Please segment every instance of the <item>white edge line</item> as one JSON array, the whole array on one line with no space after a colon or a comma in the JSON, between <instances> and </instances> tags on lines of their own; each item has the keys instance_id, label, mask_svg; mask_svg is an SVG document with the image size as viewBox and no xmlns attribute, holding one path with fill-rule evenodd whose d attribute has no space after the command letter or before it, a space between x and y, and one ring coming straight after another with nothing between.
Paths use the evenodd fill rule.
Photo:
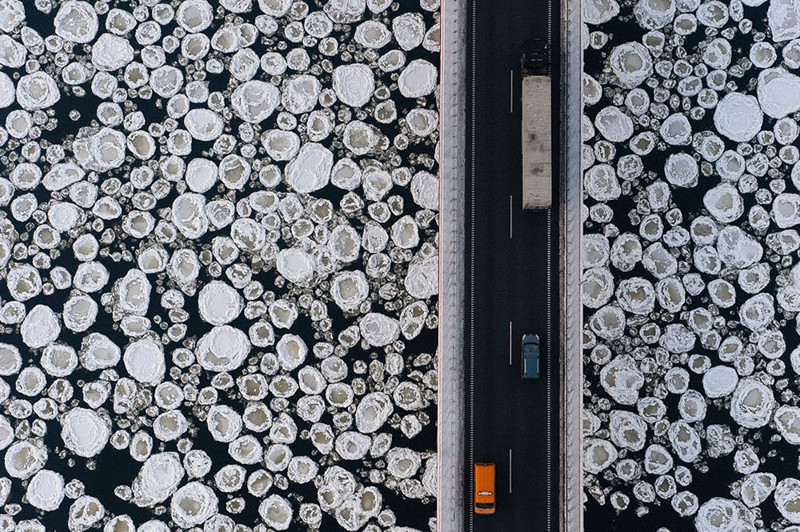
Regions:
<instances>
[{"instance_id":1,"label":"white edge line","mask_svg":"<svg viewBox=\"0 0 800 532\"><path fill-rule=\"evenodd\" d=\"M513 114L514 106L514 93L513 89L514 85L514 73L513 69L511 70L510 71L510 89L509 112Z\"/></svg>"}]
</instances>

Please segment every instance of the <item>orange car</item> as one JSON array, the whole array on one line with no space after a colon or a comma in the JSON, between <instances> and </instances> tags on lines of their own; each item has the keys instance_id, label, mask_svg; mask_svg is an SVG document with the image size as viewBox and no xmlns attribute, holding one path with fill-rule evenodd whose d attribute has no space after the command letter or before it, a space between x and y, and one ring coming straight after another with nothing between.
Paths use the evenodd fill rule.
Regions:
<instances>
[{"instance_id":1,"label":"orange car","mask_svg":"<svg viewBox=\"0 0 800 532\"><path fill-rule=\"evenodd\" d=\"M495 463L474 463L474 483L475 487L474 508L475 513L480 514L495 514Z\"/></svg>"}]
</instances>

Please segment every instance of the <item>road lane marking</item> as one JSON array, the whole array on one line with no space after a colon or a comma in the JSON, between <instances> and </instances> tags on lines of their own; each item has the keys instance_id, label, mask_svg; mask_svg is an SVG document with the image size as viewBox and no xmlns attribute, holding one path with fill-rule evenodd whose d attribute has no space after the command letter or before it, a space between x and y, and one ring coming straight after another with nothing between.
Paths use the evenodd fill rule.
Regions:
<instances>
[{"instance_id":1,"label":"road lane marking","mask_svg":"<svg viewBox=\"0 0 800 532\"><path fill-rule=\"evenodd\" d=\"M510 195L509 206L509 238L513 240L513 195Z\"/></svg>"},{"instance_id":2,"label":"road lane marking","mask_svg":"<svg viewBox=\"0 0 800 532\"><path fill-rule=\"evenodd\" d=\"M510 113L513 113L514 105L514 98L513 94L514 82L513 70L514 69L510 70L510 99L509 103L510 103L509 109Z\"/></svg>"},{"instance_id":3,"label":"road lane marking","mask_svg":"<svg viewBox=\"0 0 800 532\"><path fill-rule=\"evenodd\" d=\"M551 249L552 245L552 209L547 211L547 225L546 268L546 304L547 350L546 383L546 443L547 448L546 469L547 495L546 500L546 531L551 531L552 496L551 487L552 464L551 460L552 444L552 430L551 411L552 407L551 388L551 368L555 365L550 363L553 359L551 335L552 277Z\"/></svg>"},{"instance_id":4,"label":"road lane marking","mask_svg":"<svg viewBox=\"0 0 800 532\"><path fill-rule=\"evenodd\" d=\"M512 365L512 341L513 343L512 336L512 321L509 321L509 341L508 343L509 347L508 352L509 350L509 365Z\"/></svg>"},{"instance_id":5,"label":"road lane marking","mask_svg":"<svg viewBox=\"0 0 800 532\"><path fill-rule=\"evenodd\" d=\"M469 424L469 476L470 480L469 487L469 494L470 508L468 512L468 523L470 532L474 530L474 426L474 326L475 282L474 278L475 272L475 187L475 128L476 106L475 98L476 78L476 29L477 17L476 12L477 0L472 0L472 56L471 103L472 119L470 127L471 133L471 166L470 171L471 175L470 182L471 191L470 220L471 224L470 241L470 345Z\"/></svg>"},{"instance_id":6,"label":"road lane marking","mask_svg":"<svg viewBox=\"0 0 800 532\"><path fill-rule=\"evenodd\" d=\"M509 477L508 475L509 481L508 490L510 495L512 492L512 450L513 449L509 448Z\"/></svg>"}]
</instances>

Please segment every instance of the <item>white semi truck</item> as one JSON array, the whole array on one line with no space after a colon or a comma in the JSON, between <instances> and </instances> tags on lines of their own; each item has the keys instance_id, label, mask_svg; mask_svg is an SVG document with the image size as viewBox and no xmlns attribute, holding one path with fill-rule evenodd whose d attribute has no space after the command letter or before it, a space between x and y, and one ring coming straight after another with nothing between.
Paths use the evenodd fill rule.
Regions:
<instances>
[{"instance_id":1,"label":"white semi truck","mask_svg":"<svg viewBox=\"0 0 800 532\"><path fill-rule=\"evenodd\" d=\"M531 40L526 43L523 55L522 66L522 189L523 210L543 210L550 209L552 205L552 153L551 84L549 47L546 42L539 40Z\"/></svg>"}]
</instances>

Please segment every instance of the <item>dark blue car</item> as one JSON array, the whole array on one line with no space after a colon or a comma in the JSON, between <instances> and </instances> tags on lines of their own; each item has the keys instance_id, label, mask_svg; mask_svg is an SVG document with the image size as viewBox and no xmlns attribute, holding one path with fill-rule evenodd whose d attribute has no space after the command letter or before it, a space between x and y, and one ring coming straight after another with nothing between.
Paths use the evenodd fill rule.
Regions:
<instances>
[{"instance_id":1,"label":"dark blue car","mask_svg":"<svg viewBox=\"0 0 800 532\"><path fill-rule=\"evenodd\" d=\"M539 364L540 352L540 340L538 335L534 334L525 334L522 339L521 348L522 346L522 379L538 379L540 376Z\"/></svg>"}]
</instances>

